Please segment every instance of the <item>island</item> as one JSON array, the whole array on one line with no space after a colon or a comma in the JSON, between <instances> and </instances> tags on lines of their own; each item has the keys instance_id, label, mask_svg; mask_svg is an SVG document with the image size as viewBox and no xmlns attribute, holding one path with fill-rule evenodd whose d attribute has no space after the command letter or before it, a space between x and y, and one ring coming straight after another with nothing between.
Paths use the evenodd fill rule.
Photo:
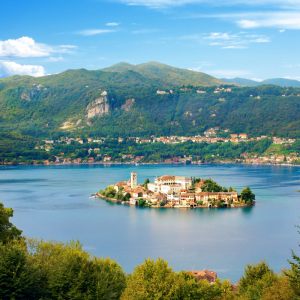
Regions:
<instances>
[{"instance_id":1,"label":"island","mask_svg":"<svg viewBox=\"0 0 300 300\"><path fill-rule=\"evenodd\" d=\"M102 198L111 201L118 201L127 204L138 206L158 207L179 208L215 208L236 207L251 206L255 204L255 195L249 187L243 188L241 194L231 187L228 189L219 185L211 179L204 179L192 177L190 178L182 176L170 175L166 175L154 178L154 183L151 183L147 178L143 184L137 184L137 172L132 172L129 181L125 180L109 186L104 190L99 190L101 191L91 196Z\"/></svg>"}]
</instances>

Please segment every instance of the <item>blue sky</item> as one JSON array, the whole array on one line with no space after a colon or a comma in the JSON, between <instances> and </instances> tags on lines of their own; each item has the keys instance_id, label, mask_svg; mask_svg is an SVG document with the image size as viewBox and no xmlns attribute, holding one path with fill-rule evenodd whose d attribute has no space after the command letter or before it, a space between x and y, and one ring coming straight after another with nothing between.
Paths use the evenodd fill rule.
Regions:
<instances>
[{"instance_id":1,"label":"blue sky","mask_svg":"<svg viewBox=\"0 0 300 300\"><path fill-rule=\"evenodd\" d=\"M117 0L113 1L91 0L36 1L12 0L1 0L0 35L0 78L15 74L26 74L36 76L59 73L67 69L85 68L90 70L103 68L122 61L134 64L156 61L177 67L204 72L219 78L243 77L253 79L261 79L283 77L300 80L300 0L279 1L275 0L149 0Z\"/></svg>"}]
</instances>

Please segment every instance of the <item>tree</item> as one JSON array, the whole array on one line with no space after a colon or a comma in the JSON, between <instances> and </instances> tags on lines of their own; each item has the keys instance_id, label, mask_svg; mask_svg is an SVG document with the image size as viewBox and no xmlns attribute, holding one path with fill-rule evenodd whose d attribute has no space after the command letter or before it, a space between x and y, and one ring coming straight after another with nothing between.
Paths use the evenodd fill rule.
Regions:
<instances>
[{"instance_id":1,"label":"tree","mask_svg":"<svg viewBox=\"0 0 300 300\"><path fill-rule=\"evenodd\" d=\"M149 178L147 178L144 183L144 188L147 190L149 188L147 187L149 182L150 182Z\"/></svg>"},{"instance_id":2,"label":"tree","mask_svg":"<svg viewBox=\"0 0 300 300\"><path fill-rule=\"evenodd\" d=\"M277 274L273 271L265 261L261 261L255 265L251 264L247 264L245 268L245 272L240 279L238 292L240 296L247 298L245 299L261 300L263 289L268 287L272 285L278 278Z\"/></svg>"},{"instance_id":3,"label":"tree","mask_svg":"<svg viewBox=\"0 0 300 300\"><path fill-rule=\"evenodd\" d=\"M40 279L38 269L28 263L27 251L26 246L23 241L14 240L4 244L0 244L0 297L2 300L21 299L40 299L41 294L41 290L38 285Z\"/></svg>"},{"instance_id":4,"label":"tree","mask_svg":"<svg viewBox=\"0 0 300 300\"><path fill-rule=\"evenodd\" d=\"M160 258L156 261L152 260L150 259L145 259L144 263L136 267L133 273L129 278L127 282L127 286L121 297L121 300L130 300L137 299L158 300L185 299L190 299L188 294L191 292L191 288L197 286L195 279L190 275L184 272L177 274L169 267L167 262Z\"/></svg>"},{"instance_id":5,"label":"tree","mask_svg":"<svg viewBox=\"0 0 300 300\"><path fill-rule=\"evenodd\" d=\"M251 191L249 187L245 187L247 188L242 189L241 196L242 200L246 202L244 203L251 204L255 199L255 194Z\"/></svg>"},{"instance_id":6,"label":"tree","mask_svg":"<svg viewBox=\"0 0 300 300\"><path fill-rule=\"evenodd\" d=\"M145 200L141 198L141 199L138 200L138 206L142 206L141 207L145 206L147 202L145 201L147 200Z\"/></svg>"},{"instance_id":7,"label":"tree","mask_svg":"<svg viewBox=\"0 0 300 300\"><path fill-rule=\"evenodd\" d=\"M64 299L68 300L75 299L83 299L110 300L119 299L126 285L126 277L124 272L119 264L109 259L93 257L88 253L82 250L82 246L78 240L77 242L71 241L66 243L51 241L46 242L42 240L30 239L28 243L29 252L28 259L29 264L35 269L38 269L40 276L39 286L42 290L44 295L44 299Z\"/></svg>"},{"instance_id":8,"label":"tree","mask_svg":"<svg viewBox=\"0 0 300 300\"><path fill-rule=\"evenodd\" d=\"M0 204L0 242L4 243L4 244L14 239L20 239L21 237L22 231L16 228L13 224L9 222L9 218L13 217L13 209L11 208L5 208L3 204L1 202Z\"/></svg>"}]
</instances>

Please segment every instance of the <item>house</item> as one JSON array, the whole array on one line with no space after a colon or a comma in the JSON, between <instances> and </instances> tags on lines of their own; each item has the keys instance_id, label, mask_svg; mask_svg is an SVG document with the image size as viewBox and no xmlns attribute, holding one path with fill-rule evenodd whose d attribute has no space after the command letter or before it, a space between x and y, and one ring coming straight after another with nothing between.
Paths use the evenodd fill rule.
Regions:
<instances>
[{"instance_id":1,"label":"house","mask_svg":"<svg viewBox=\"0 0 300 300\"><path fill-rule=\"evenodd\" d=\"M126 180L122 181L121 181L115 184L114 187L115 191L118 192L121 187L125 188L125 186L127 186Z\"/></svg>"},{"instance_id":2,"label":"house","mask_svg":"<svg viewBox=\"0 0 300 300\"><path fill-rule=\"evenodd\" d=\"M167 201L172 204L179 204L180 202L180 193L178 192L173 191L169 191L167 194Z\"/></svg>"},{"instance_id":3,"label":"house","mask_svg":"<svg viewBox=\"0 0 300 300\"><path fill-rule=\"evenodd\" d=\"M180 197L180 204L184 206L186 206L188 202L189 203L194 202L195 198L195 194L193 193L183 193L185 194L181 194Z\"/></svg>"},{"instance_id":4,"label":"house","mask_svg":"<svg viewBox=\"0 0 300 300\"><path fill-rule=\"evenodd\" d=\"M107 94L106 90L105 92L104 90L102 93L101 91L101 96L106 96Z\"/></svg>"},{"instance_id":5,"label":"house","mask_svg":"<svg viewBox=\"0 0 300 300\"><path fill-rule=\"evenodd\" d=\"M232 140L233 139L238 138L238 134L230 134Z\"/></svg>"},{"instance_id":6,"label":"house","mask_svg":"<svg viewBox=\"0 0 300 300\"><path fill-rule=\"evenodd\" d=\"M206 280L211 284L215 282L217 278L217 272L206 270L205 269L202 271L189 271L186 273L193 275L197 280L198 281L202 280Z\"/></svg>"},{"instance_id":7,"label":"house","mask_svg":"<svg viewBox=\"0 0 300 300\"><path fill-rule=\"evenodd\" d=\"M88 143L91 143L93 140L93 138L87 138Z\"/></svg>"},{"instance_id":8,"label":"house","mask_svg":"<svg viewBox=\"0 0 300 300\"><path fill-rule=\"evenodd\" d=\"M246 135L248 134L242 133L238 135L240 136L239 137L242 139L247 139L248 136Z\"/></svg>"},{"instance_id":9,"label":"house","mask_svg":"<svg viewBox=\"0 0 300 300\"><path fill-rule=\"evenodd\" d=\"M94 157L89 157L88 160L89 163L93 163L94 161Z\"/></svg>"},{"instance_id":10,"label":"house","mask_svg":"<svg viewBox=\"0 0 300 300\"><path fill-rule=\"evenodd\" d=\"M104 157L103 161L111 161L111 157Z\"/></svg>"},{"instance_id":11,"label":"house","mask_svg":"<svg viewBox=\"0 0 300 300\"><path fill-rule=\"evenodd\" d=\"M205 184L204 182L198 182L194 184L195 188L195 192L197 193L202 192L202 188L206 185Z\"/></svg>"},{"instance_id":12,"label":"house","mask_svg":"<svg viewBox=\"0 0 300 300\"><path fill-rule=\"evenodd\" d=\"M202 93L206 93L206 91L198 90L195 92L202 94Z\"/></svg>"},{"instance_id":13,"label":"house","mask_svg":"<svg viewBox=\"0 0 300 300\"><path fill-rule=\"evenodd\" d=\"M143 196L144 190L138 187L133 189L132 188L131 194L132 198L139 198Z\"/></svg>"},{"instance_id":14,"label":"house","mask_svg":"<svg viewBox=\"0 0 300 300\"><path fill-rule=\"evenodd\" d=\"M157 94L170 94L168 92L164 91L157 90Z\"/></svg>"}]
</instances>

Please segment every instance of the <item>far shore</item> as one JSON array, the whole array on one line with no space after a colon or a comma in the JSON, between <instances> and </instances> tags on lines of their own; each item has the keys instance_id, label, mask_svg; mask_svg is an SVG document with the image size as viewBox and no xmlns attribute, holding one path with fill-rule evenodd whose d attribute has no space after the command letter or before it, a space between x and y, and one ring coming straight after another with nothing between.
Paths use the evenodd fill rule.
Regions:
<instances>
[{"instance_id":1,"label":"far shore","mask_svg":"<svg viewBox=\"0 0 300 300\"><path fill-rule=\"evenodd\" d=\"M139 163L139 162L135 163L125 162L85 162L83 163L59 163L39 164L35 164L15 163L17 164L8 163L0 164L0 168L2 166L61 166L61 165L65 166L70 165L74 166L81 165L137 165L188 165L199 165L197 166L206 165L215 165L220 164L218 165L229 164L241 165L254 166L283 166L296 167L300 167L300 165L288 164L272 164L268 163L260 164L253 164L241 162L213 162L203 163L199 164L199 163L194 164L194 163L189 164L181 163L171 163L159 162L147 163L143 162Z\"/></svg>"}]
</instances>

